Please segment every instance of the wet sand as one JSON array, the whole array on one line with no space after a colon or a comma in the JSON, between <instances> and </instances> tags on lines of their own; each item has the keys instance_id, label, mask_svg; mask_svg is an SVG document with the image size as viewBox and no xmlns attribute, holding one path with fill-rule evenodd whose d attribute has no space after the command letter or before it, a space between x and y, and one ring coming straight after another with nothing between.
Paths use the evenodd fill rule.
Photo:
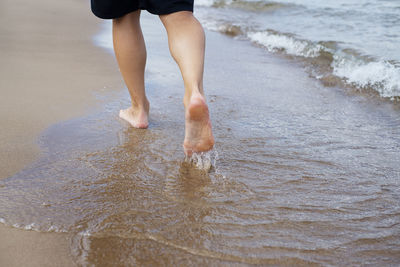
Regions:
<instances>
[{"instance_id":1,"label":"wet sand","mask_svg":"<svg viewBox=\"0 0 400 267\"><path fill-rule=\"evenodd\" d=\"M107 90L93 91L94 99L103 99L101 107L93 108L91 113L53 124L40 135L39 143L43 153L37 161L11 177L0 181L0 216L8 225L45 232L41 233L3 228L9 236L9 245L18 240L13 233L33 242L43 238L43 244L54 244L49 251L35 251L39 256L32 255L25 258L34 261L50 252L59 256L54 265L70 264L102 266L109 264L157 266L227 266L276 265L280 266L359 265L393 265L399 262L398 165L395 158L399 154L398 107L360 95L348 94L340 88L327 88L309 77L299 64L267 53L258 47L212 32L207 32L205 87L215 131L217 158L214 168L209 172L199 171L184 162L182 147L184 121L182 104L183 86L178 69L169 55L165 33L157 18L145 15L142 22L148 48L147 89L151 105L149 130L133 129L117 118L118 110L129 105L129 98L115 69L110 76L95 75L95 82L110 84L109 78L119 80ZM107 60L111 54L101 51L97 57ZM106 65L112 70L116 66L111 59ZM107 24L103 33L110 36Z\"/></svg>"},{"instance_id":2,"label":"wet sand","mask_svg":"<svg viewBox=\"0 0 400 267\"><path fill-rule=\"evenodd\" d=\"M123 86L119 78L114 58L98 48L93 46L92 39L94 33L99 29L98 20L91 15L89 5L80 1L60 1L56 4L52 1L43 0L33 3L23 0L2 1L1 6L0 31L1 35L0 50L1 62L0 69L1 77L0 120L2 127L0 134L0 178L8 177L35 159L39 154L39 149L36 143L37 136L46 128L53 123L80 115L93 109L98 104L92 92L105 87L118 88Z\"/></svg>"},{"instance_id":3,"label":"wet sand","mask_svg":"<svg viewBox=\"0 0 400 267\"><path fill-rule=\"evenodd\" d=\"M33 266L37 267L44 266L75 266L71 258L69 246L71 241L69 235L65 234L44 233L40 233L32 231L27 231L4 226L0 224L0 234L1 238L0 243L0 266Z\"/></svg>"},{"instance_id":4,"label":"wet sand","mask_svg":"<svg viewBox=\"0 0 400 267\"><path fill-rule=\"evenodd\" d=\"M118 88L123 87L114 58L97 47L93 46L92 37L99 29L98 20L91 15L89 4L84 1L55 1L43 0L34 2L23 0L5 0L0 3L0 122L1 126L0 137L0 180L11 176L37 159L41 152L36 140L42 131L55 122L72 118L97 109L102 101L95 98L93 91L108 90L103 87ZM13 229L0 224L0 266L68 266L72 264L69 254L69 243L67 235L38 233Z\"/></svg>"}]
</instances>

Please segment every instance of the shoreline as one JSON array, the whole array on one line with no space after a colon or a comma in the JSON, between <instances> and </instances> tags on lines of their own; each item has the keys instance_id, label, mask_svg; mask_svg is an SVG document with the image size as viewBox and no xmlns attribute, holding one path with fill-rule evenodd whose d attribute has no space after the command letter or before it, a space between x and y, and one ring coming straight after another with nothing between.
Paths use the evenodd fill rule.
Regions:
<instances>
[{"instance_id":1,"label":"shoreline","mask_svg":"<svg viewBox=\"0 0 400 267\"><path fill-rule=\"evenodd\" d=\"M39 147L38 138L47 128L55 123L84 115L97 110L103 101L96 98L96 94L109 88L124 88L114 57L93 43L93 36L102 29L99 20L91 13L89 3L76 0L56 2L45 0L34 3L24 0L2 2L0 55L2 59L0 70L1 75L0 120L3 129L0 133L0 180L10 177L39 159L43 152ZM46 233L17 229L0 223L0 266L75 266L70 254L70 235L61 233Z\"/></svg>"},{"instance_id":2,"label":"shoreline","mask_svg":"<svg viewBox=\"0 0 400 267\"><path fill-rule=\"evenodd\" d=\"M347 97L344 90L324 87L293 62L218 33L206 31L207 41L205 69L205 89L215 130L218 149L223 156L219 160L218 171L204 178L181 165L184 120L182 103L183 87L178 68L169 54L165 33L158 18L146 14L141 18L149 53L146 76L149 99L152 104L149 131L136 130L119 121L116 111L130 102L112 55L91 42L103 23L97 23L84 4L76 2L65 14L78 8L83 12L76 25L86 24L79 42L64 52L70 56L68 63L59 68L77 80L56 89L63 108L74 103L74 110L59 110L40 125L50 124L45 131L40 133L44 157L10 179L0 180L0 191L4 200L0 208L10 226L21 221L21 227L29 226L30 231L0 225L0 266L72 266L81 262L95 266L118 261L132 264L155 262L189 262L199 266L230 262L309 265L318 262L334 262L335 258L349 258L359 263L371 258L332 249L331 239L318 236L309 226L309 221L326 236L336 235L342 231L325 229L326 221L313 220L313 216L331 216L328 223L340 223L341 214L322 203L327 197L342 210L353 202L342 203L334 197L339 194L357 201L358 194L370 193L357 187L357 193L349 191L341 192L339 184L344 181L353 186L352 169L376 163L365 157L356 157L362 152L368 153L377 129L386 133L392 120L374 115L385 109L362 97ZM246 236L229 241L229 232L209 218L224 219L229 210L238 210L230 217L241 221L249 213L258 221L268 220L267 229L261 224L248 225L245 230L261 233L258 248L253 238L247 240L249 246L236 247ZM42 59L51 65L43 64L41 71L48 71L62 55L55 52ZM88 246L77 248L81 254L76 257L75 231L88 231L78 238ZM362 239L369 234L346 228L346 222L339 226ZM383 174L393 177L398 165L390 163ZM296 204L311 205L304 193L318 199L307 209L297 208ZM32 103L55 104L52 98L41 99L33 97ZM368 227L381 225L368 219L382 215L378 209L373 216L366 217ZM391 184L387 182L384 201L390 201ZM70 86L75 90L70 100L63 94ZM113 93L108 87L114 88L119 97L113 99L102 92ZM52 96L51 83L46 81L44 93ZM70 233L35 232L41 230L59 229ZM304 216L305 223L289 219L294 215ZM256 213L252 213L254 199L261 201ZM188 239L177 239L174 233L188 233ZM273 242L282 240L282 233L287 242L277 248ZM341 245L358 240L350 238L339 240ZM33 118L44 111L30 109ZM377 141L375 151L391 152L383 149ZM379 128L362 128L358 125L374 125ZM297 203L288 202L287 191ZM61 75L53 77L55 82L66 77ZM244 233L243 227L235 228L238 234ZM221 236L213 235L213 230L220 230ZM248 257L247 251L255 252L254 257ZM320 213L321 202L327 212ZM297 249L293 249L293 239L297 240ZM167 245L165 240L170 240L176 247ZM293 225L302 227L292 233ZM42 57L29 58L38 61L45 55L42 50ZM216 213L218 207L224 208L224 212ZM170 232L164 225L174 225ZM387 249L384 243L376 249ZM337 148L335 157L330 148ZM276 248L283 253L275 256ZM378 184L371 178L371 186ZM28 198L33 205L25 205ZM358 136L361 129L366 135ZM33 131L26 134L34 138ZM303 250L315 251L311 255Z\"/></svg>"},{"instance_id":3,"label":"shoreline","mask_svg":"<svg viewBox=\"0 0 400 267\"><path fill-rule=\"evenodd\" d=\"M106 53L99 47L93 45L93 37L100 29L98 21L90 12L90 6L77 0L71 3L63 2L55 4L48 0L44 0L39 3L31 4L25 0L9 1L2 5L5 14L0 20L2 25L12 25L2 31L1 53L2 61L0 68L2 74L0 106L0 121L2 125L6 125L0 133L0 179L8 177L30 164L41 154L36 141L41 132L54 123L82 115L90 111L99 104L94 93L107 87L116 88L123 88L123 83L119 78L119 74L114 57ZM74 14L74 20L70 18L69 14ZM18 16L22 12L25 16Z\"/></svg>"}]
</instances>

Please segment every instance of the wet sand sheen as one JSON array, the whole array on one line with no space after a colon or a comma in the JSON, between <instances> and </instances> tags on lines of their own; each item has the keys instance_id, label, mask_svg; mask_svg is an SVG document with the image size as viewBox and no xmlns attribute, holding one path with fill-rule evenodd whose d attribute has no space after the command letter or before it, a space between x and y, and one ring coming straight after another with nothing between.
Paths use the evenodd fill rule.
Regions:
<instances>
[{"instance_id":1,"label":"wet sand sheen","mask_svg":"<svg viewBox=\"0 0 400 267\"><path fill-rule=\"evenodd\" d=\"M108 100L102 111L86 117L60 123L48 129L40 140L47 153L31 167L0 183L0 213L7 223L39 230L72 233L71 252L77 265L107 264L136 265L246 266L251 264L302 265L358 265L363 263L392 265L400 262L398 202L400 198L398 183L399 168L396 159L400 149L398 106L359 96L348 96L339 88L326 88L311 79L295 64L267 54L262 50L214 33L207 32L208 46L206 64L205 85L215 132L218 161L211 172L199 171L184 162L182 147L184 119L181 101L183 90L178 70L169 55L165 36L160 38L161 26L157 18L144 16L143 25L149 53L147 85L152 106L149 130L133 129L117 118L116 112L129 103L127 92L109 96L107 92L101 93L101 97ZM30 208L26 204L26 198L31 201Z\"/></svg>"},{"instance_id":2,"label":"wet sand sheen","mask_svg":"<svg viewBox=\"0 0 400 267\"><path fill-rule=\"evenodd\" d=\"M23 0L5 0L0 3L0 92L0 180L15 174L24 167L35 161L40 154L40 149L36 141L39 135L53 123L95 111L102 101L95 98L92 92L104 90L104 87L119 88L123 87L114 58L99 47L93 47L92 36L99 28L98 21L90 12L89 5L83 1L53 1L43 0L34 2ZM68 234L38 233L9 228L0 223L0 266L73 266L69 249L70 239ZM29 206L29 201L25 204Z\"/></svg>"},{"instance_id":3,"label":"wet sand sheen","mask_svg":"<svg viewBox=\"0 0 400 267\"><path fill-rule=\"evenodd\" d=\"M122 87L123 83L120 79L115 61L112 55L105 54L103 50L97 47L93 47L92 38L99 28L97 19L92 16L88 6L80 1L65 2L61 1L55 4L51 1L44 0L34 4L24 0L4 1L1 5L2 15L0 19L1 43L0 53L1 57L0 71L1 75L0 120L2 127L0 134L0 148L1 152L0 169L0 179L10 176L35 159L39 153L36 141L38 135L45 129L53 123L91 112L100 101L91 93L95 90L104 90L104 87ZM74 20L67 14L75 14Z\"/></svg>"}]
</instances>

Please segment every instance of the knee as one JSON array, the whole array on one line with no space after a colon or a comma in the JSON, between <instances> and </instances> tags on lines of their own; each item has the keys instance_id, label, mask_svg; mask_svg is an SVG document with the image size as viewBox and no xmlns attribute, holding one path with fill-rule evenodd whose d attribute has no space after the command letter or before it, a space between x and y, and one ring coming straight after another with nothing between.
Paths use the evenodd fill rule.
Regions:
<instances>
[{"instance_id":1,"label":"knee","mask_svg":"<svg viewBox=\"0 0 400 267\"><path fill-rule=\"evenodd\" d=\"M196 18L194 17L192 12L188 11L178 11L180 12L169 13L171 14L161 15L159 16L161 20L164 25L180 23L178 24L185 24L189 23L198 22Z\"/></svg>"}]
</instances>

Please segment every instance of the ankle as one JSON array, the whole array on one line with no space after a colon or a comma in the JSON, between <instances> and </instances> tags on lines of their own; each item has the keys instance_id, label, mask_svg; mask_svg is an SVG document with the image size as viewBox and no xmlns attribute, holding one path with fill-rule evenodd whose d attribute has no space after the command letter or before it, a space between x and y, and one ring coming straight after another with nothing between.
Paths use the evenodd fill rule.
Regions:
<instances>
[{"instance_id":1,"label":"ankle","mask_svg":"<svg viewBox=\"0 0 400 267\"><path fill-rule=\"evenodd\" d=\"M132 105L131 105L134 110L140 111L144 111L148 112L149 108L149 102L146 97L144 100L140 101L132 101Z\"/></svg>"},{"instance_id":2,"label":"ankle","mask_svg":"<svg viewBox=\"0 0 400 267\"><path fill-rule=\"evenodd\" d=\"M183 102L185 107L189 104L192 98L192 97L199 96L205 98L203 92L203 90L198 86L194 86L190 88L186 88L184 97Z\"/></svg>"}]
</instances>

